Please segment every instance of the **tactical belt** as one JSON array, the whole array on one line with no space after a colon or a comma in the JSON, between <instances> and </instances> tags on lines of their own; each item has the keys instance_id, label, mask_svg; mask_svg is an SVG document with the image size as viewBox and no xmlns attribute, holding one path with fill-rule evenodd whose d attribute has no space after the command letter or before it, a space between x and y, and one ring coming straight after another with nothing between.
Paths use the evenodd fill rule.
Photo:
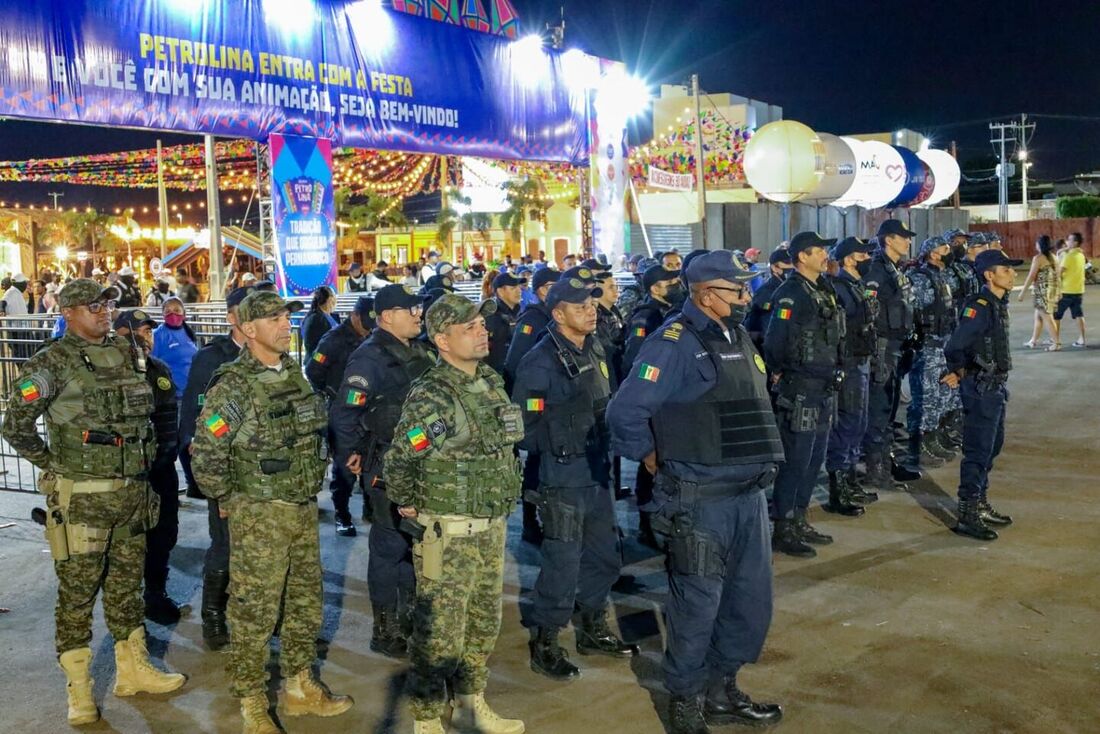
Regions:
<instances>
[{"instance_id":1,"label":"tactical belt","mask_svg":"<svg viewBox=\"0 0 1100 734\"><path fill-rule=\"evenodd\" d=\"M460 515L443 514L439 515L432 515L420 513L417 519L420 523L429 528L438 528L440 537L467 537L487 531L492 527L493 519L485 518L472 518Z\"/></svg>"},{"instance_id":2,"label":"tactical belt","mask_svg":"<svg viewBox=\"0 0 1100 734\"><path fill-rule=\"evenodd\" d=\"M683 501L690 502L696 499L709 499L744 495L769 486L772 482L777 472L777 468L773 465L752 479L737 481L705 482L692 482L665 475L671 485L680 495Z\"/></svg>"},{"instance_id":3,"label":"tactical belt","mask_svg":"<svg viewBox=\"0 0 1100 734\"><path fill-rule=\"evenodd\" d=\"M119 479L93 479L75 480L57 476L58 490L70 494L93 494L117 491L123 488L130 481Z\"/></svg>"}]
</instances>

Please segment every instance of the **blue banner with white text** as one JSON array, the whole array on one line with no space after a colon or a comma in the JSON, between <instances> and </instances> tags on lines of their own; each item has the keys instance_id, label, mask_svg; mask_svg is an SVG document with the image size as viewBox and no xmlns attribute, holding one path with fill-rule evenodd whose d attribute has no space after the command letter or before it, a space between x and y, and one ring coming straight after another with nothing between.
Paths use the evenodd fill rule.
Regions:
<instances>
[{"instance_id":1,"label":"blue banner with white text","mask_svg":"<svg viewBox=\"0 0 1100 734\"><path fill-rule=\"evenodd\" d=\"M268 140L271 160L272 210L277 258L277 287L284 296L308 295L323 285L336 286L337 260L335 214L332 178L332 159L331 140L290 136L273 133Z\"/></svg>"}]
</instances>

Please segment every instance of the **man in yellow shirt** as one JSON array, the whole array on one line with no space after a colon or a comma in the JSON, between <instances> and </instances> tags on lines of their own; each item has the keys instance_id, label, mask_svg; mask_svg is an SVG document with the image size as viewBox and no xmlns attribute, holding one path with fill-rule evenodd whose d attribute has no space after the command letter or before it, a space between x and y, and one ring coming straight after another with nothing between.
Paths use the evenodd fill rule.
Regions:
<instances>
[{"instance_id":1,"label":"man in yellow shirt","mask_svg":"<svg viewBox=\"0 0 1100 734\"><path fill-rule=\"evenodd\" d=\"M1074 342L1073 347L1086 347L1086 330L1082 304L1086 258L1081 248L1082 236L1079 232L1073 232L1067 239L1068 248L1061 254L1059 270L1061 274L1062 292L1054 317L1056 322L1056 342L1060 343L1061 320L1067 310L1076 321L1080 331L1080 338Z\"/></svg>"}]
</instances>

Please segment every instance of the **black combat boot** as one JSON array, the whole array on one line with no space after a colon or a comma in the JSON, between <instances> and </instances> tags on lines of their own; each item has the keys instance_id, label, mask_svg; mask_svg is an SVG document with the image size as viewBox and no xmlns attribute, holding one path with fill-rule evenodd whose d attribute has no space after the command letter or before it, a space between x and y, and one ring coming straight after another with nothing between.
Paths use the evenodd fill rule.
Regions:
<instances>
[{"instance_id":1,"label":"black combat boot","mask_svg":"<svg viewBox=\"0 0 1100 734\"><path fill-rule=\"evenodd\" d=\"M1000 513L989 503L984 491L980 498L978 505L979 512L981 517L986 523L1001 526L1007 526L1013 523L1011 516Z\"/></svg>"},{"instance_id":2,"label":"black combat boot","mask_svg":"<svg viewBox=\"0 0 1100 734\"><path fill-rule=\"evenodd\" d=\"M538 627L535 636L529 643L531 654L530 666L532 670L554 680L566 681L580 676L580 670L568 660L568 655L558 642L558 630L542 627Z\"/></svg>"},{"instance_id":3,"label":"black combat boot","mask_svg":"<svg viewBox=\"0 0 1100 734\"><path fill-rule=\"evenodd\" d=\"M853 501L866 505L877 501L879 497L877 493L869 489L863 485L858 476L855 467L851 467L844 473L844 478L851 490Z\"/></svg>"},{"instance_id":4,"label":"black combat boot","mask_svg":"<svg viewBox=\"0 0 1100 734\"><path fill-rule=\"evenodd\" d=\"M908 465L914 468L937 468L944 465L944 460L931 450L930 435L918 431L910 434L908 441Z\"/></svg>"},{"instance_id":5,"label":"black combat boot","mask_svg":"<svg viewBox=\"0 0 1100 734\"><path fill-rule=\"evenodd\" d=\"M808 543L816 545L827 545L833 542L832 536L819 532L808 523L807 518L807 509L795 509L794 526L802 540Z\"/></svg>"},{"instance_id":6,"label":"black combat boot","mask_svg":"<svg viewBox=\"0 0 1100 734\"><path fill-rule=\"evenodd\" d=\"M937 429L926 434L927 448L929 452L947 461L953 460L956 456L956 452L948 443L944 437L941 430Z\"/></svg>"},{"instance_id":7,"label":"black combat boot","mask_svg":"<svg viewBox=\"0 0 1100 734\"><path fill-rule=\"evenodd\" d=\"M916 468L909 468L900 463L895 460L892 451L887 450L884 460L884 464L890 466L890 472L893 479L898 482L907 482L920 480L923 474ZM900 487L900 489L905 489L905 487Z\"/></svg>"},{"instance_id":8,"label":"black combat boot","mask_svg":"<svg viewBox=\"0 0 1100 734\"><path fill-rule=\"evenodd\" d=\"M867 456L866 462L867 466L867 472L862 482L865 487L881 492L902 489L894 480L890 473L889 465L881 453L872 453Z\"/></svg>"},{"instance_id":9,"label":"black combat boot","mask_svg":"<svg viewBox=\"0 0 1100 734\"><path fill-rule=\"evenodd\" d=\"M703 709L699 696L671 696L669 703L668 719L669 723L668 734L711 734L703 715Z\"/></svg>"},{"instance_id":10,"label":"black combat boot","mask_svg":"<svg viewBox=\"0 0 1100 734\"><path fill-rule=\"evenodd\" d=\"M404 658L408 655L407 645L400 626L400 619L396 606L387 606L373 605L373 625L370 649L391 658L398 659Z\"/></svg>"},{"instance_id":11,"label":"black combat boot","mask_svg":"<svg viewBox=\"0 0 1100 734\"><path fill-rule=\"evenodd\" d=\"M811 558L816 556L816 550L805 542L798 532L793 520L776 519L772 539L772 547L774 552L780 552L791 556L803 558Z\"/></svg>"},{"instance_id":12,"label":"black combat boot","mask_svg":"<svg viewBox=\"0 0 1100 734\"><path fill-rule=\"evenodd\" d=\"M177 605L167 594L163 589L157 590L146 590L144 596L145 618L164 626L171 625L179 622L181 618L191 612L191 607L187 605Z\"/></svg>"},{"instance_id":13,"label":"black combat boot","mask_svg":"<svg viewBox=\"0 0 1100 734\"><path fill-rule=\"evenodd\" d=\"M768 726L779 722L782 718L782 708L778 704L756 703L748 695L739 689L733 676L711 680L708 686L704 708L704 716L707 723L717 726L732 724L738 724L756 727Z\"/></svg>"},{"instance_id":14,"label":"black combat boot","mask_svg":"<svg viewBox=\"0 0 1100 734\"><path fill-rule=\"evenodd\" d=\"M353 522L350 512L346 510L335 512L335 526L337 535L345 537L355 537L357 534L357 530Z\"/></svg>"},{"instance_id":15,"label":"black combat boot","mask_svg":"<svg viewBox=\"0 0 1100 734\"><path fill-rule=\"evenodd\" d=\"M613 633L609 627L606 617L607 609L598 610L592 611L582 611L579 616L580 620L579 628L575 626L577 652L583 655L598 654L614 657L630 657L639 653L637 645L626 643Z\"/></svg>"},{"instance_id":16,"label":"black combat boot","mask_svg":"<svg viewBox=\"0 0 1100 734\"><path fill-rule=\"evenodd\" d=\"M998 538L996 531L986 525L979 510L979 500L964 500L960 499L958 505L958 517L956 526L952 529L956 534L964 535L985 541L991 541Z\"/></svg>"},{"instance_id":17,"label":"black combat boot","mask_svg":"<svg viewBox=\"0 0 1100 734\"><path fill-rule=\"evenodd\" d=\"M201 615L202 621L202 634L205 645L211 650L216 651L223 649L229 642L229 632L226 622L226 607L228 600L228 595L227 591L229 579L229 571L215 570L204 573L203 581Z\"/></svg>"},{"instance_id":18,"label":"black combat boot","mask_svg":"<svg viewBox=\"0 0 1100 734\"><path fill-rule=\"evenodd\" d=\"M862 515L865 511L863 507L855 503L852 491L841 472L835 470L829 472L829 501L825 507L828 511L846 516L855 517Z\"/></svg>"}]
</instances>

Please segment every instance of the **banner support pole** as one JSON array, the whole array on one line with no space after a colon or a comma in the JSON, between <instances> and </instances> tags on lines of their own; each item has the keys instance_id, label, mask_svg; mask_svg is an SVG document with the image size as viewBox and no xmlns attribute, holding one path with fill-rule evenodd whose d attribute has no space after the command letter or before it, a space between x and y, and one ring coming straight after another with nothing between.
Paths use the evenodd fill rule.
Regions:
<instances>
[{"instance_id":1,"label":"banner support pole","mask_svg":"<svg viewBox=\"0 0 1100 734\"><path fill-rule=\"evenodd\" d=\"M217 177L215 144L213 135L204 135L207 205L211 271L210 276L210 300L224 300L225 279L222 242L218 182Z\"/></svg>"}]
</instances>

